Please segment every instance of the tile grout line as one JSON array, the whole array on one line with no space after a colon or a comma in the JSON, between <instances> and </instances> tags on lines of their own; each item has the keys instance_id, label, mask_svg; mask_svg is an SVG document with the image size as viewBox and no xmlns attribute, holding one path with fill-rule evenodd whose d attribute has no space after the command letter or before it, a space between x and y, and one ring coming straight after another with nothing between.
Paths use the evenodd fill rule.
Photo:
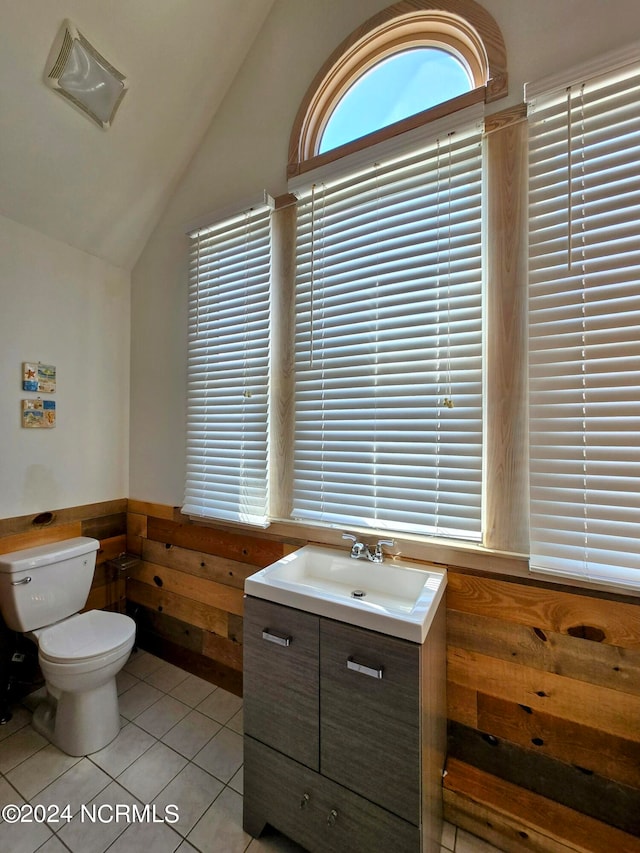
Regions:
<instances>
[{"instance_id":1,"label":"tile grout line","mask_svg":"<svg viewBox=\"0 0 640 853\"><path fill-rule=\"evenodd\" d=\"M140 662L135 672L124 667L122 671L135 680L119 693L119 699L128 692L143 685L153 688L159 694L150 704L143 707L131 718L121 714L122 723L120 733L130 724L151 740L142 751L120 769L106 769L94 758L98 753L78 758L77 762L62 770L45 784L37 793L29 798L24 797L6 776L50 745L45 743L24 758L0 776L15 794L18 801L34 802L51 786L58 782L85 758L90 762L94 769L104 774L106 781L91 797L90 801L99 798L110 785L115 784L141 805L146 805L128 785L133 785L130 780L118 781L121 777L156 746L160 745L171 752L185 764L176 771L150 799L150 804L154 803L178 778L184 771L191 767L210 776L220 785L220 789L210 802L197 817L184 835L170 826L177 839L175 851L184 844L189 844L194 849L203 853L202 849L189 837L212 807L227 790L235 796L243 797L243 793L232 786L232 782L243 769L244 765L243 760L226 781L218 778L212 770L196 763L195 759L225 730L242 739L242 732L228 725L243 711L242 700L217 685L208 685L212 688L194 704L176 697L171 694L191 678L196 678L206 684L206 680L182 670L183 678L172 684L170 676L164 684L171 684L168 690L157 685L162 682L161 669L171 667L177 669L174 665L157 658L154 667L147 671L148 661L144 664L145 656L155 657L144 650L137 650L131 655L142 655L132 663ZM217 731L200 744L194 754L189 757L162 740L182 724L194 711L218 726ZM171 724L159 737L134 721L168 697L185 706L186 712ZM218 691L239 700L240 704L223 723L198 708ZM458 828L451 824L446 824L448 833L445 844L444 832L441 847L443 853L455 853L458 846ZM46 824L51 834L41 847L46 846L54 837L67 850L74 850L58 835L68 824L58 825L55 829ZM0 740L0 754L3 742L25 730L31 724L27 718L14 732ZM104 853L117 844L129 827L125 826L103 850ZM33 692L21 702L20 707L31 713L29 706L25 700L33 699ZM251 837L242 850L247 851L255 840ZM485 848L488 852L495 849L489 845ZM135 674L143 667L144 671L142 675ZM34 848L31 853L36 853L41 848ZM148 682L149 677L157 683ZM130 658L127 667L133 662ZM121 676L121 682L127 680Z\"/></svg>"},{"instance_id":2,"label":"tile grout line","mask_svg":"<svg viewBox=\"0 0 640 853\"><path fill-rule=\"evenodd\" d=\"M104 773L108 780L104 786L98 791L96 791L92 799L100 795L110 784L115 783L140 802L139 797L121 781L119 781L119 777L140 758L147 753L157 744L161 744L174 753L186 762L183 768L171 777L161 789L154 795L153 800L157 797L175 780L176 776L190 765L194 766L211 776L221 785L221 789L213 799L211 805L215 802L222 793L228 788L237 796L243 795L234 788L230 784L240 770L242 765L235 771L227 782L215 776L215 774L199 766L194 760L197 754L203 749L224 729L226 729L241 737L239 732L232 728L227 724L239 713L241 709L236 710L224 724L209 715L198 712L219 726L218 730L204 743L192 758L185 756L177 750L163 742L161 738L166 736L171 731L178 726L184 717L177 721L165 732L159 737L148 731L135 723L136 719L156 704L163 698L168 696L175 700L170 691L174 690L190 677L190 673L185 673L184 677L179 681L166 690L154 684L150 685L159 691L161 694L152 704L142 709L133 718L128 718L122 715L123 723L121 730L126 726L131 724L154 740L132 761L128 764L115 776L104 768L96 761L92 759L92 755L85 756L95 768ZM166 662L162 662L152 670L148 672L141 678L130 673L136 680L136 683L129 686L123 693L139 684L148 684L147 678L163 667ZM185 702L181 703L190 710L183 716L187 716L192 712L197 710L199 705L207 698L218 690L223 689L212 684L212 689L196 705L192 705ZM71 768L66 768L51 780L35 794L30 799L34 799L51 785L52 785L68 772ZM15 769L49 745L45 743L36 750L8 770L10 772ZM16 794L18 799L25 800L23 796L7 778L5 774L2 774L7 783ZM58 837L58 833L62 830L61 826L54 830L48 823L47 826L60 842L64 844L61 838ZM24 721L26 722L11 734L15 734L29 726L29 721ZM180 840L180 844L186 840L186 836L184 836L172 829ZM27 705L23 705L28 711L29 709ZM79 758L77 764L83 759ZM0 740L0 751L2 749ZM193 847L193 842L189 842ZM116 843L117 839L112 843Z\"/></svg>"}]
</instances>

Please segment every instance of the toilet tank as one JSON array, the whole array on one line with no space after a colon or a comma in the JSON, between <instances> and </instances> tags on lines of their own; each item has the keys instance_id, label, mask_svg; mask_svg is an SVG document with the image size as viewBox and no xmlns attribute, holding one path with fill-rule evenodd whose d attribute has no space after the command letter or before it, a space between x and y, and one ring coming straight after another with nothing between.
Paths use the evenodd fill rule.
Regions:
<instances>
[{"instance_id":1,"label":"toilet tank","mask_svg":"<svg viewBox=\"0 0 640 853\"><path fill-rule=\"evenodd\" d=\"M86 603L93 578L99 541L88 537L78 537L71 539L0 555L0 610L8 627L19 632L26 632L52 624L80 611Z\"/></svg>"}]
</instances>

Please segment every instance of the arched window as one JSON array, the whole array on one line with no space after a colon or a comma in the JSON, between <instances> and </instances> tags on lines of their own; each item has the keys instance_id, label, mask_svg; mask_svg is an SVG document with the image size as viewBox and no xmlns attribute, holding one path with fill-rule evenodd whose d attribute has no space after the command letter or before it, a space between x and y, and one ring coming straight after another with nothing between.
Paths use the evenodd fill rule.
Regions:
<instances>
[{"instance_id":1,"label":"arched window","mask_svg":"<svg viewBox=\"0 0 640 853\"><path fill-rule=\"evenodd\" d=\"M474 0L415 0L408 12L406 2L397 3L373 17L340 45L317 74L304 98L293 126L290 142L288 174L293 177L339 157L479 101L492 101L507 94L506 53L501 33L492 16Z\"/></svg>"},{"instance_id":2,"label":"arched window","mask_svg":"<svg viewBox=\"0 0 640 853\"><path fill-rule=\"evenodd\" d=\"M483 366L482 102L506 93L504 50L495 21L473 0L405 0L379 14L344 42L321 69L300 108L292 134L289 189L297 198L293 404L292 492L288 517L306 523L482 542Z\"/></svg>"},{"instance_id":3,"label":"arched window","mask_svg":"<svg viewBox=\"0 0 640 853\"><path fill-rule=\"evenodd\" d=\"M341 98L329 116L319 141L318 153L323 153L372 132L376 131L470 91L474 88L474 81L465 64L452 53L439 47L420 47L400 51L385 58L359 76Z\"/></svg>"}]
</instances>

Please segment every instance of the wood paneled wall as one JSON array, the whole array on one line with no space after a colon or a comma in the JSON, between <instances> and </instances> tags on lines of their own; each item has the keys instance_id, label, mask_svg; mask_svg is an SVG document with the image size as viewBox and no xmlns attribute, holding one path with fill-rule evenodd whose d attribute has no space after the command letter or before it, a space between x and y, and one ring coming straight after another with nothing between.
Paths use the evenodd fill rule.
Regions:
<instances>
[{"instance_id":1,"label":"wood paneled wall","mask_svg":"<svg viewBox=\"0 0 640 853\"><path fill-rule=\"evenodd\" d=\"M260 535L214 528L191 523L174 508L130 500L128 519L128 551L141 557L140 565L130 572L127 582L128 611L138 623L138 641L141 646L239 695L242 691L242 625L244 580L249 575L275 561L291 550L291 546Z\"/></svg>"},{"instance_id":2,"label":"wood paneled wall","mask_svg":"<svg viewBox=\"0 0 640 853\"><path fill-rule=\"evenodd\" d=\"M593 594L549 584L449 567L447 592L449 749L445 781L445 817L506 851L572 851L640 853L640 603L630 598ZM141 646L241 695L242 683L242 590L245 577L304 543L257 533L242 533L189 523L175 508L129 500L128 550L142 559L127 581L128 609L136 618Z\"/></svg>"},{"instance_id":3,"label":"wood paneled wall","mask_svg":"<svg viewBox=\"0 0 640 853\"><path fill-rule=\"evenodd\" d=\"M636 599L593 593L551 584L449 567L447 592L449 749L445 781L445 817L506 851L640 853L640 602ZM0 554L84 534L101 540L88 608L124 609L125 604L138 623L138 643L144 648L240 695L242 690L242 619L244 578L305 543L267 534L247 533L192 524L171 507L134 501L119 500L52 512L50 523L38 525L31 516L0 520ZM141 558L125 579L108 562L126 551Z\"/></svg>"},{"instance_id":4,"label":"wood paneled wall","mask_svg":"<svg viewBox=\"0 0 640 853\"><path fill-rule=\"evenodd\" d=\"M507 850L558 851L640 851L640 606L636 599L608 596L597 596L540 583L478 576L451 569L448 576L448 696L449 742L445 797L447 819Z\"/></svg>"}]
</instances>

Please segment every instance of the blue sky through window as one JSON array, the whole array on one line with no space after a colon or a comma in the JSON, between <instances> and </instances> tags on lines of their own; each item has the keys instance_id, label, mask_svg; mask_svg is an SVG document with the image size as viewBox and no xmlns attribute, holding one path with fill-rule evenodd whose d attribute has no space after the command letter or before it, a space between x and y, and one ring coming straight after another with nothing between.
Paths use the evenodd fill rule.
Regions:
<instances>
[{"instance_id":1,"label":"blue sky through window","mask_svg":"<svg viewBox=\"0 0 640 853\"><path fill-rule=\"evenodd\" d=\"M462 63L452 54L438 48L426 47L406 50L392 55L373 66L348 89L331 115L323 134L319 149L322 153L469 91L473 88L472 82Z\"/></svg>"}]
</instances>

